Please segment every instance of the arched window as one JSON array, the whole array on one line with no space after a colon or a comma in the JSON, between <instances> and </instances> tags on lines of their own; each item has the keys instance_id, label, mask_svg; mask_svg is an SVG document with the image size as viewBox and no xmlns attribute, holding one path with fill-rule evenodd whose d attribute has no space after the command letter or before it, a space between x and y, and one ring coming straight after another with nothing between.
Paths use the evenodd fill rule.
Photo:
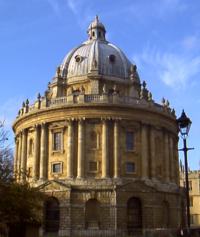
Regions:
<instances>
[{"instance_id":1,"label":"arched window","mask_svg":"<svg viewBox=\"0 0 200 237\"><path fill-rule=\"evenodd\" d=\"M89 199L86 203L85 210L85 214L86 228L89 229L98 229L100 224L100 203L95 199Z\"/></svg>"},{"instance_id":2,"label":"arched window","mask_svg":"<svg viewBox=\"0 0 200 237\"><path fill-rule=\"evenodd\" d=\"M60 215L59 206L59 202L56 198L52 197L48 199L45 204L45 232L58 232L59 230Z\"/></svg>"},{"instance_id":3,"label":"arched window","mask_svg":"<svg viewBox=\"0 0 200 237\"><path fill-rule=\"evenodd\" d=\"M129 199L127 203L127 226L128 232L129 234L133 234L136 230L138 230L142 229L142 207L140 199L135 197L133 197Z\"/></svg>"},{"instance_id":4,"label":"arched window","mask_svg":"<svg viewBox=\"0 0 200 237\"><path fill-rule=\"evenodd\" d=\"M33 139L30 139L29 142L29 154L30 156L33 155Z\"/></svg>"}]
</instances>

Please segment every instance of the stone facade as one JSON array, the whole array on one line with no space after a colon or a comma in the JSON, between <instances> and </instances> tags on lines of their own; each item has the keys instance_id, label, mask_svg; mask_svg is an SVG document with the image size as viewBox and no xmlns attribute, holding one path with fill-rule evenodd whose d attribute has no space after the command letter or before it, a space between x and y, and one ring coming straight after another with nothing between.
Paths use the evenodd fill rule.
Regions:
<instances>
[{"instance_id":1,"label":"stone facade","mask_svg":"<svg viewBox=\"0 0 200 237\"><path fill-rule=\"evenodd\" d=\"M200 171L198 170L194 170L196 171L189 171L188 176L189 184L189 188L190 206L190 218L191 226L194 227L200 226ZM180 183L181 187L185 187L185 174L183 166L181 164L180 173Z\"/></svg>"},{"instance_id":2,"label":"stone facade","mask_svg":"<svg viewBox=\"0 0 200 237\"><path fill-rule=\"evenodd\" d=\"M30 105L28 100L24 103L14 123L13 127L16 137L16 151L14 167L18 182L28 181L34 186L39 186L42 191L46 192L51 200L45 204L44 221L40 234L42 236L49 232L54 232L56 236L120 236L131 235L135 233L141 234L150 229L161 228L178 228L182 222L182 198L179 186L178 151L177 147L178 137L175 112L169 106L169 102L164 100L159 104L154 102L145 82L141 84L137 69L116 46L108 43L105 38L105 29L102 23L96 18L91 24L88 31L89 40L67 55L44 95L39 95L34 104Z\"/></svg>"}]
</instances>

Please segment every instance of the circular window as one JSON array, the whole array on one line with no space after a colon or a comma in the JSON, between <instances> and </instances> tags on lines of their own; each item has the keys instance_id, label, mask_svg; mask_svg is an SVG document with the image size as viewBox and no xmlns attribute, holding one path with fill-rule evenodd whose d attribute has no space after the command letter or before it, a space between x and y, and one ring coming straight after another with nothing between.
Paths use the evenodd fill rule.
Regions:
<instances>
[{"instance_id":1,"label":"circular window","mask_svg":"<svg viewBox=\"0 0 200 237\"><path fill-rule=\"evenodd\" d=\"M111 54L110 56L109 54L109 61L112 63L114 63L116 59L115 55Z\"/></svg>"},{"instance_id":2,"label":"circular window","mask_svg":"<svg viewBox=\"0 0 200 237\"><path fill-rule=\"evenodd\" d=\"M78 55L75 56L75 61L78 63L80 63L82 60L83 59L82 56Z\"/></svg>"}]
</instances>

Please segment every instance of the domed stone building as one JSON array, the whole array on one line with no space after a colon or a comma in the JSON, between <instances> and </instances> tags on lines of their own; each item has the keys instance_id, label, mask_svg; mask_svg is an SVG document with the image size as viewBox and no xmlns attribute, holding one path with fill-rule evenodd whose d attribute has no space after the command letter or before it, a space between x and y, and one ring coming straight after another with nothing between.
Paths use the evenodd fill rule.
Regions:
<instances>
[{"instance_id":1,"label":"domed stone building","mask_svg":"<svg viewBox=\"0 0 200 237\"><path fill-rule=\"evenodd\" d=\"M24 102L14 123L13 128L16 138L16 151L14 167L19 182L29 181L33 186L39 186L41 190L48 194L49 198L44 205L44 221L40 233L41 237L48 233L52 233L56 236L123 236L137 233L141 234L150 229L161 228L176 228L180 225L183 211L181 207L182 199L179 187L178 151L177 147L178 135L175 112L169 106L169 102L164 100L159 104L152 99L152 94L148 90L145 82L141 82L138 74L136 65L131 63L120 49L106 40L106 29L97 16L88 29L88 40L69 52L57 70L55 76L49 84L43 96L39 95L34 104L30 105L28 100Z\"/></svg>"}]
</instances>

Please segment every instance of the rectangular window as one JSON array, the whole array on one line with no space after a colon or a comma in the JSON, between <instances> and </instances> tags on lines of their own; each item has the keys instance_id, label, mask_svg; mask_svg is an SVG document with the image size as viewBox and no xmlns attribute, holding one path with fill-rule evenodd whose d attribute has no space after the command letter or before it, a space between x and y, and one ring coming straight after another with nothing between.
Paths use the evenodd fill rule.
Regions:
<instances>
[{"instance_id":1,"label":"rectangular window","mask_svg":"<svg viewBox=\"0 0 200 237\"><path fill-rule=\"evenodd\" d=\"M189 200L190 207L193 207L193 197L191 196L190 195Z\"/></svg>"},{"instance_id":2,"label":"rectangular window","mask_svg":"<svg viewBox=\"0 0 200 237\"><path fill-rule=\"evenodd\" d=\"M53 150L56 151L60 151L61 149L61 148L62 140L61 142L62 137L62 133L60 132L54 132L53 135Z\"/></svg>"},{"instance_id":3,"label":"rectangular window","mask_svg":"<svg viewBox=\"0 0 200 237\"><path fill-rule=\"evenodd\" d=\"M89 171L92 172L96 172L98 168L97 163L96 161L90 161L89 164Z\"/></svg>"},{"instance_id":4,"label":"rectangular window","mask_svg":"<svg viewBox=\"0 0 200 237\"><path fill-rule=\"evenodd\" d=\"M126 173L134 173L135 171L135 163L131 162L127 162L126 165Z\"/></svg>"},{"instance_id":5,"label":"rectangular window","mask_svg":"<svg viewBox=\"0 0 200 237\"><path fill-rule=\"evenodd\" d=\"M192 191L192 181L189 181L189 191Z\"/></svg>"},{"instance_id":6,"label":"rectangular window","mask_svg":"<svg viewBox=\"0 0 200 237\"><path fill-rule=\"evenodd\" d=\"M126 150L129 151L133 151L134 149L134 133L130 131L127 131L126 134Z\"/></svg>"},{"instance_id":7,"label":"rectangular window","mask_svg":"<svg viewBox=\"0 0 200 237\"><path fill-rule=\"evenodd\" d=\"M62 171L62 163L53 163L52 166L52 173L61 173Z\"/></svg>"}]
</instances>

